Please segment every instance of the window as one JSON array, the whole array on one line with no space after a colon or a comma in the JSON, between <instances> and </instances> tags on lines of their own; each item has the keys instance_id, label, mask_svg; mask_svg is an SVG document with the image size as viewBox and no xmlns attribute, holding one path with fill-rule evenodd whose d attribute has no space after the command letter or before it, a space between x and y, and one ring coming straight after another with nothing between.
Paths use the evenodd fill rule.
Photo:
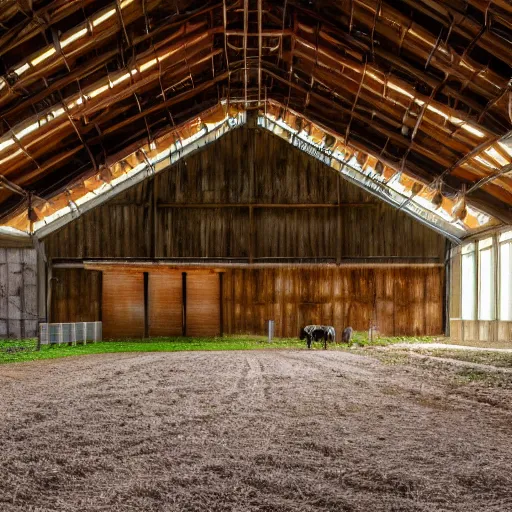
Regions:
<instances>
[{"instance_id":1,"label":"window","mask_svg":"<svg viewBox=\"0 0 512 512\"><path fill-rule=\"evenodd\" d=\"M480 320L493 320L495 317L495 298L494 275L494 256L493 239L489 238L478 242L479 258L479 303L478 308Z\"/></svg>"},{"instance_id":2,"label":"window","mask_svg":"<svg viewBox=\"0 0 512 512\"><path fill-rule=\"evenodd\" d=\"M499 239L500 255L500 272L499 276L500 290L500 302L499 319L507 321L512 321L512 230L501 234Z\"/></svg>"},{"instance_id":3,"label":"window","mask_svg":"<svg viewBox=\"0 0 512 512\"><path fill-rule=\"evenodd\" d=\"M475 244L468 244L462 248L462 319L465 320L475 320L476 302L476 261Z\"/></svg>"}]
</instances>

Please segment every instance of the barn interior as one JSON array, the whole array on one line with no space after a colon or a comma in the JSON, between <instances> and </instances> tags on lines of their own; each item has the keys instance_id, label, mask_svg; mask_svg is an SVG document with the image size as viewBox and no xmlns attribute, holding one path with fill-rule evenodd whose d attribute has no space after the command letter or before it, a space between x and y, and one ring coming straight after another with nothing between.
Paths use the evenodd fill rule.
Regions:
<instances>
[{"instance_id":1,"label":"barn interior","mask_svg":"<svg viewBox=\"0 0 512 512\"><path fill-rule=\"evenodd\" d=\"M182 0L4 0L0 6L0 337L35 337L39 322L102 321L105 338L139 338L159 336L208 336L239 333L266 334L268 320L275 320L275 336L294 337L305 324L325 324L392 336L447 335L454 343L512 344L512 7L507 0L279 0L229 0L205 2Z\"/></svg>"}]
</instances>

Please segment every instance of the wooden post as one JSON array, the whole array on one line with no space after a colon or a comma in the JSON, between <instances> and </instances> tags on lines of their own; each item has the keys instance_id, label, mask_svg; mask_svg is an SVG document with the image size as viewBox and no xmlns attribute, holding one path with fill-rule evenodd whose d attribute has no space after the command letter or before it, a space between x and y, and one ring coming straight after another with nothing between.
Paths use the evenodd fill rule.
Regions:
<instances>
[{"instance_id":1,"label":"wooden post","mask_svg":"<svg viewBox=\"0 0 512 512\"><path fill-rule=\"evenodd\" d=\"M150 214L151 222L150 230L151 235L150 248L150 257L154 259L157 255L157 236L158 232L157 225L157 217L158 213L157 202L158 188L157 181L157 177L153 177L152 180L151 205L150 203L151 210Z\"/></svg>"},{"instance_id":2,"label":"wooden post","mask_svg":"<svg viewBox=\"0 0 512 512\"><path fill-rule=\"evenodd\" d=\"M224 316L223 292L223 274L221 271L219 274L219 286L220 308L220 312L219 310L220 318L220 336L223 336L224 332L223 326Z\"/></svg>"},{"instance_id":3,"label":"wooden post","mask_svg":"<svg viewBox=\"0 0 512 512\"><path fill-rule=\"evenodd\" d=\"M143 273L144 285L144 338L149 338L149 332L150 328L149 323L149 275L148 271Z\"/></svg>"},{"instance_id":4,"label":"wooden post","mask_svg":"<svg viewBox=\"0 0 512 512\"><path fill-rule=\"evenodd\" d=\"M423 324L422 328L424 333L427 333L428 325L428 319L429 321L428 314L427 301L429 296L428 294L429 290L427 285L428 283L428 276L425 272L423 275L423 301L422 305L423 311ZM445 293L443 291L443 323L444 321L444 297ZM444 323L443 326L444 329Z\"/></svg>"},{"instance_id":5,"label":"wooden post","mask_svg":"<svg viewBox=\"0 0 512 512\"><path fill-rule=\"evenodd\" d=\"M52 259L50 259L47 264L47 274L46 297L46 315L48 323L52 321L51 303L52 299L53 272Z\"/></svg>"},{"instance_id":6,"label":"wooden post","mask_svg":"<svg viewBox=\"0 0 512 512\"><path fill-rule=\"evenodd\" d=\"M187 273L182 271L182 335L185 336L187 335L187 292L186 281Z\"/></svg>"},{"instance_id":7,"label":"wooden post","mask_svg":"<svg viewBox=\"0 0 512 512\"><path fill-rule=\"evenodd\" d=\"M248 233L249 238L248 242L249 246L248 251L249 249L249 263L253 263L254 255L254 225L253 210L253 206L249 204L249 235Z\"/></svg>"},{"instance_id":8,"label":"wooden post","mask_svg":"<svg viewBox=\"0 0 512 512\"><path fill-rule=\"evenodd\" d=\"M36 350L39 351L41 347L40 331L39 324L42 323L48 322L47 305L46 301L47 287L47 262L45 252L44 242L40 242L37 238L34 237L34 246L36 250L37 260L37 308L38 314L37 337L37 345Z\"/></svg>"},{"instance_id":9,"label":"wooden post","mask_svg":"<svg viewBox=\"0 0 512 512\"><path fill-rule=\"evenodd\" d=\"M480 277L479 273L480 267L480 254L478 242L474 242L475 256L475 266L476 282L475 286L476 290L475 294L474 315L474 323L477 327L477 332L479 335L479 313L480 291Z\"/></svg>"},{"instance_id":10,"label":"wooden post","mask_svg":"<svg viewBox=\"0 0 512 512\"><path fill-rule=\"evenodd\" d=\"M254 237L255 233L254 228L254 208L252 204L256 199L256 177L255 175L256 171L254 161L255 163L255 149L257 133L257 112L253 111L247 111L247 126L251 131L244 131L247 138L248 154L246 158L246 161L249 166L250 187L249 200L249 262L252 263L254 259L254 248L255 250Z\"/></svg>"},{"instance_id":11,"label":"wooden post","mask_svg":"<svg viewBox=\"0 0 512 512\"><path fill-rule=\"evenodd\" d=\"M445 253L445 264L443 276L444 277L443 296L443 329L445 336L450 336L450 301L451 279L451 251L452 243L448 240L446 240ZM425 313L425 322L427 321L426 318L427 315Z\"/></svg>"},{"instance_id":12,"label":"wooden post","mask_svg":"<svg viewBox=\"0 0 512 512\"><path fill-rule=\"evenodd\" d=\"M99 297L98 302L99 300L98 307L98 321L102 322L103 321L102 314L103 294L103 272L99 272Z\"/></svg>"},{"instance_id":13,"label":"wooden post","mask_svg":"<svg viewBox=\"0 0 512 512\"><path fill-rule=\"evenodd\" d=\"M336 249L336 262L338 265L341 264L342 256L342 217L341 194L341 178L339 174L337 176L337 197L338 201L337 218L337 226Z\"/></svg>"},{"instance_id":14,"label":"wooden post","mask_svg":"<svg viewBox=\"0 0 512 512\"><path fill-rule=\"evenodd\" d=\"M500 295L499 268L501 255L500 252L499 235L494 234L492 239L493 241L493 252L494 254L493 261L494 297L494 312L493 319L491 323L491 333L492 341L494 342L498 341L498 327L500 315Z\"/></svg>"}]
</instances>

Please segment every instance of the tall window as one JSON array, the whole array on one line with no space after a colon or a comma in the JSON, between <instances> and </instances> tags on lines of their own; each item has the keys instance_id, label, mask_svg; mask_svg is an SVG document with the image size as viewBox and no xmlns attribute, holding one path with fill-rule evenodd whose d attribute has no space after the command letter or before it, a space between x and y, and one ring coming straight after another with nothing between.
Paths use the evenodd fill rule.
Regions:
<instances>
[{"instance_id":1,"label":"tall window","mask_svg":"<svg viewBox=\"0 0 512 512\"><path fill-rule=\"evenodd\" d=\"M501 320L512 321L512 230L501 234L499 239L500 255L500 272L499 276L500 290L500 304L499 317Z\"/></svg>"},{"instance_id":2,"label":"tall window","mask_svg":"<svg viewBox=\"0 0 512 512\"><path fill-rule=\"evenodd\" d=\"M478 242L479 258L479 306L478 308L480 320L493 320L495 317L495 298L494 275L494 257L493 238L488 238Z\"/></svg>"},{"instance_id":3,"label":"tall window","mask_svg":"<svg viewBox=\"0 0 512 512\"><path fill-rule=\"evenodd\" d=\"M475 244L472 243L462 247L462 287L461 291L462 295L462 320L475 320L476 302L476 261Z\"/></svg>"}]
</instances>

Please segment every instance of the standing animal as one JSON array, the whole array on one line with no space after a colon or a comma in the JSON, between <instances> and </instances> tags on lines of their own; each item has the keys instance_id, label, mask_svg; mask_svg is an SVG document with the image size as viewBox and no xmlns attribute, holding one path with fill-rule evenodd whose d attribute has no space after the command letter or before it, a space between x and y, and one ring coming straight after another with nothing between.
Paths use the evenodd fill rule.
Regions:
<instances>
[{"instance_id":1,"label":"standing animal","mask_svg":"<svg viewBox=\"0 0 512 512\"><path fill-rule=\"evenodd\" d=\"M314 325L307 325L301 329L299 337L302 340L306 339L308 349L310 349L312 341L323 341L324 349L327 349L327 341L335 341L335 336L336 336L334 327L330 326Z\"/></svg>"},{"instance_id":2,"label":"standing animal","mask_svg":"<svg viewBox=\"0 0 512 512\"><path fill-rule=\"evenodd\" d=\"M352 327L348 326L350 327L345 328L342 333L342 343L344 343L351 344L351 342L353 331Z\"/></svg>"}]
</instances>

